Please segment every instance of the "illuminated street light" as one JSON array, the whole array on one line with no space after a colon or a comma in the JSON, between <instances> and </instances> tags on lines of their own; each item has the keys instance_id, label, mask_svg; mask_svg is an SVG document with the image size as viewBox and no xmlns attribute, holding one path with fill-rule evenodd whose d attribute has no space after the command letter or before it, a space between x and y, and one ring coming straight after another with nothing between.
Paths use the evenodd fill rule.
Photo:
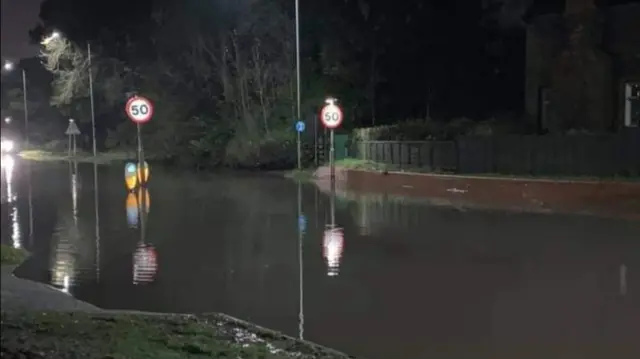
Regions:
<instances>
[{"instance_id":1,"label":"illuminated street light","mask_svg":"<svg viewBox=\"0 0 640 359\"><path fill-rule=\"evenodd\" d=\"M44 38L41 42L42 45L46 45L51 41L53 40L61 37L61 35L59 32L55 31L48 36L49 37Z\"/></svg>"},{"instance_id":2,"label":"illuminated street light","mask_svg":"<svg viewBox=\"0 0 640 359\"><path fill-rule=\"evenodd\" d=\"M328 105L335 105L336 99L331 97L329 97L325 99L325 103Z\"/></svg>"},{"instance_id":3,"label":"illuminated street light","mask_svg":"<svg viewBox=\"0 0 640 359\"><path fill-rule=\"evenodd\" d=\"M24 69L25 68L21 68L22 78L23 96L23 100L24 104L23 105L25 124L25 136L26 148L30 147L29 146L29 141L28 120L28 116L27 93L27 86L26 73ZM13 62L7 61L3 64L3 69L9 72L15 70L16 66ZM7 122L8 123L11 121Z\"/></svg>"},{"instance_id":4,"label":"illuminated street light","mask_svg":"<svg viewBox=\"0 0 640 359\"><path fill-rule=\"evenodd\" d=\"M10 117L5 117L4 121L8 124L12 122L12 118Z\"/></svg>"}]
</instances>

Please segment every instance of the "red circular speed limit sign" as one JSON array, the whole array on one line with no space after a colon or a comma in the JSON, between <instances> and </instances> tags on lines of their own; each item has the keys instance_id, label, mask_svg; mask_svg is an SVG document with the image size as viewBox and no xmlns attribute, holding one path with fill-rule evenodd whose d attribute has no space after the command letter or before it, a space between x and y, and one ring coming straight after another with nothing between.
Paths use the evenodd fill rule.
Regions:
<instances>
[{"instance_id":1,"label":"red circular speed limit sign","mask_svg":"<svg viewBox=\"0 0 640 359\"><path fill-rule=\"evenodd\" d=\"M333 129L338 128L341 124L343 120L343 113L340 107L333 103L329 103L323 107L321 111L320 118L324 126L329 129Z\"/></svg>"},{"instance_id":2,"label":"red circular speed limit sign","mask_svg":"<svg viewBox=\"0 0 640 359\"><path fill-rule=\"evenodd\" d=\"M143 124L147 122L151 119L154 110L153 105L150 100L144 97L138 96L134 96L129 99L126 104L125 109L127 115L134 123L139 124Z\"/></svg>"}]
</instances>

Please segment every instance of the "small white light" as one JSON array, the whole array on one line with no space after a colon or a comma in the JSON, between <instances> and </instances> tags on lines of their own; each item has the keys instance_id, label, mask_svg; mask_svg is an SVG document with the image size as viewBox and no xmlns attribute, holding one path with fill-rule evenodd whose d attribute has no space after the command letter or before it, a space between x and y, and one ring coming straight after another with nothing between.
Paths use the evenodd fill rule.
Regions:
<instances>
[{"instance_id":1,"label":"small white light","mask_svg":"<svg viewBox=\"0 0 640 359\"><path fill-rule=\"evenodd\" d=\"M14 145L13 141L9 140L2 140L1 143L1 151L4 152L10 152L14 149Z\"/></svg>"}]
</instances>

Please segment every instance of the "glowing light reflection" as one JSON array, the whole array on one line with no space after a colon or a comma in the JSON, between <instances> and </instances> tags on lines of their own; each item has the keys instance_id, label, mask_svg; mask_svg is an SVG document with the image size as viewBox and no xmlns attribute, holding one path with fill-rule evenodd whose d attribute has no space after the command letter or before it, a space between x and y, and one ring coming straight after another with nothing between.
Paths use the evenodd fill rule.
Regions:
<instances>
[{"instance_id":1,"label":"glowing light reflection","mask_svg":"<svg viewBox=\"0 0 640 359\"><path fill-rule=\"evenodd\" d=\"M158 268L157 253L153 245L149 244L140 243L134 254L133 263L133 284L137 285L140 284L148 284L154 282Z\"/></svg>"},{"instance_id":2,"label":"glowing light reflection","mask_svg":"<svg viewBox=\"0 0 640 359\"><path fill-rule=\"evenodd\" d=\"M338 276L340 264L342 258L344 247L344 235L341 228L330 228L325 231L323 239L323 255L325 258L327 266L327 276Z\"/></svg>"},{"instance_id":3,"label":"glowing light reflection","mask_svg":"<svg viewBox=\"0 0 640 359\"><path fill-rule=\"evenodd\" d=\"M13 206L11 214L12 230L12 243L15 249L16 248L21 248L22 246L22 234L20 228L19 220L19 216L17 206Z\"/></svg>"},{"instance_id":4,"label":"glowing light reflection","mask_svg":"<svg viewBox=\"0 0 640 359\"><path fill-rule=\"evenodd\" d=\"M72 202L73 206L73 214L74 220L77 224L78 216L78 186L77 175L72 173L71 178Z\"/></svg>"},{"instance_id":5,"label":"glowing light reflection","mask_svg":"<svg viewBox=\"0 0 640 359\"><path fill-rule=\"evenodd\" d=\"M13 184L13 180L15 165L15 159L10 155L4 155L2 158L2 164L3 174L5 178L6 186L6 200L11 206L11 210L10 214L12 234L11 236L13 248L22 248L22 235L20 225L20 220L19 213L16 201L17 199L17 194L14 189Z\"/></svg>"},{"instance_id":6,"label":"glowing light reflection","mask_svg":"<svg viewBox=\"0 0 640 359\"><path fill-rule=\"evenodd\" d=\"M52 275L51 284L60 289L65 293L69 293L74 281L75 258L71 244L66 241L61 240L58 245L55 252L55 257L52 270L51 271Z\"/></svg>"}]
</instances>

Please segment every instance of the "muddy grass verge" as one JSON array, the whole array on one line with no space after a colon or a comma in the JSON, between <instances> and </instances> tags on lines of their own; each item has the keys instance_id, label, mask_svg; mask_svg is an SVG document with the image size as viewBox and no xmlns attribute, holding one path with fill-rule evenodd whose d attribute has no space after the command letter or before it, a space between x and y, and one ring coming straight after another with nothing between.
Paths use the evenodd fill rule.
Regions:
<instances>
[{"instance_id":1,"label":"muddy grass verge","mask_svg":"<svg viewBox=\"0 0 640 359\"><path fill-rule=\"evenodd\" d=\"M346 158L341 160L336 161L335 166L342 169L376 172L412 174L435 175L462 177L471 177L495 179L528 180L557 181L565 181L604 182L640 182L640 175L599 177L593 176L545 175L528 175L522 174L518 175L495 173L464 174L438 169L431 169L423 167L417 167L407 164L400 166L352 158ZM327 163L322 167L328 167Z\"/></svg>"},{"instance_id":2,"label":"muddy grass verge","mask_svg":"<svg viewBox=\"0 0 640 359\"><path fill-rule=\"evenodd\" d=\"M136 153L126 152L102 152L94 156L90 153L86 152L79 152L74 156L69 156L67 152L56 152L40 150L26 150L19 153L20 157L28 160L45 162L58 161L75 161L79 163L86 163L109 164L115 162L122 162L136 157Z\"/></svg>"},{"instance_id":3,"label":"muddy grass verge","mask_svg":"<svg viewBox=\"0 0 640 359\"><path fill-rule=\"evenodd\" d=\"M24 250L19 248L15 248L4 244L0 244L0 264L3 266L16 266L22 263L28 256L28 252Z\"/></svg>"},{"instance_id":4,"label":"muddy grass verge","mask_svg":"<svg viewBox=\"0 0 640 359\"><path fill-rule=\"evenodd\" d=\"M256 331L224 316L214 314L198 316L92 313L32 312L3 312L1 327L2 331L1 348L2 358L95 358L99 359L114 358L150 359L181 358L257 358L274 359L297 358L348 358L348 356L272 333Z\"/></svg>"}]
</instances>

